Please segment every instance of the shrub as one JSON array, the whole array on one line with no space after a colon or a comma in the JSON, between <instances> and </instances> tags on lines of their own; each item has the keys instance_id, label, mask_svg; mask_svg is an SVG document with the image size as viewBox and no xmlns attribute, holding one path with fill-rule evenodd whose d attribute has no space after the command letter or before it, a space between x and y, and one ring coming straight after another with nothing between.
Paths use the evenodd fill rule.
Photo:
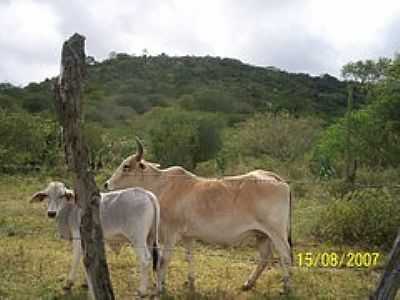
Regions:
<instances>
[{"instance_id":1,"label":"shrub","mask_svg":"<svg viewBox=\"0 0 400 300\"><path fill-rule=\"evenodd\" d=\"M166 109L160 109L155 113L155 117L149 127L149 136L151 141L153 157L163 166L174 165L180 165L192 171L198 162L209 160L215 156L221 145L221 141L219 132L223 124L218 115L212 114L201 114L183 111L171 108Z\"/></svg>"},{"instance_id":2,"label":"shrub","mask_svg":"<svg viewBox=\"0 0 400 300\"><path fill-rule=\"evenodd\" d=\"M298 179L302 179L309 175L308 165L310 159L309 154L321 130L320 120L313 118L296 118L288 114L280 114L265 113L261 114L257 114L223 131L223 144L222 149L217 156L219 173L232 174L236 174L258 168L274 171L287 178Z\"/></svg>"},{"instance_id":3,"label":"shrub","mask_svg":"<svg viewBox=\"0 0 400 300\"><path fill-rule=\"evenodd\" d=\"M388 81L384 84L376 87L374 91L377 95L370 104L339 119L334 124L329 126L323 133L314 150L314 172L320 173L321 166L321 162L327 162L332 168L336 170L336 174L340 175L345 173L345 163L349 153L353 160L357 161L359 167L374 168L397 168L400 164L400 121L399 123L400 111L398 108L400 104L400 98L398 97L400 90L400 85L398 80L393 81Z\"/></svg>"},{"instance_id":4,"label":"shrub","mask_svg":"<svg viewBox=\"0 0 400 300\"><path fill-rule=\"evenodd\" d=\"M0 111L0 171L7 172L14 172L19 170L24 171L37 169L45 165L49 166L54 164L57 157L58 147L57 127L54 121L46 118L25 113L6 113Z\"/></svg>"},{"instance_id":5,"label":"shrub","mask_svg":"<svg viewBox=\"0 0 400 300\"><path fill-rule=\"evenodd\" d=\"M258 157L262 155L267 155L282 162L285 161L293 161L297 159L302 159L305 154L310 150L319 133L320 121L316 119L308 118L296 118L287 114L278 114L276 115L267 113L265 114L258 114L242 123L238 125L239 147L241 152L246 155Z\"/></svg>"},{"instance_id":6,"label":"shrub","mask_svg":"<svg viewBox=\"0 0 400 300\"><path fill-rule=\"evenodd\" d=\"M337 199L329 203L317 218L311 229L312 235L320 240L350 245L367 245L387 249L391 247L396 236L400 222L400 204L399 199L395 197L386 189L382 189L368 188L347 193L343 199Z\"/></svg>"}]
</instances>

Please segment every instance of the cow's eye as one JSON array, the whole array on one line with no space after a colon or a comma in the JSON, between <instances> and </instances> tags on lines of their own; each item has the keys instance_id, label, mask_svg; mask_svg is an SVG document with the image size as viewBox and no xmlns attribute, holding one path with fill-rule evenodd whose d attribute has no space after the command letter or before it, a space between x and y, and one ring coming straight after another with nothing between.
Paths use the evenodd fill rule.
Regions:
<instances>
[{"instance_id":1,"label":"cow's eye","mask_svg":"<svg viewBox=\"0 0 400 300\"><path fill-rule=\"evenodd\" d=\"M123 171L129 171L130 167L129 165L124 165L123 167Z\"/></svg>"}]
</instances>

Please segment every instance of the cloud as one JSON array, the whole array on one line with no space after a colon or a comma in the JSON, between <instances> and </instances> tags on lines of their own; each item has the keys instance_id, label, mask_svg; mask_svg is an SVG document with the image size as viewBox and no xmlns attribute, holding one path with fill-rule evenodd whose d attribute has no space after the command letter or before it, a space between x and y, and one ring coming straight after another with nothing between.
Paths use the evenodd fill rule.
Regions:
<instances>
[{"instance_id":1,"label":"cloud","mask_svg":"<svg viewBox=\"0 0 400 300\"><path fill-rule=\"evenodd\" d=\"M238 58L248 63L266 66L274 66L294 72L308 72L314 74L330 73L338 76L341 66L351 60L362 59L385 55L390 57L399 46L398 34L400 10L400 2L393 0L366 3L360 0L338 0L332 3L318 0L219 0L190 1L186 0L158 0L138 1L128 0L110 1L90 0L84 1L24 0L0 1L0 26L5 34L0 35L0 81L10 81L16 84L25 84L32 80L39 81L47 77L56 75L58 71L60 50L63 41L77 31L87 37L87 53L101 60L107 57L111 51L140 54L145 47L152 54L166 53L170 55L209 55Z\"/></svg>"},{"instance_id":2,"label":"cloud","mask_svg":"<svg viewBox=\"0 0 400 300\"><path fill-rule=\"evenodd\" d=\"M328 73L336 73L335 59L336 51L326 38L315 33L308 25L310 18L307 8L306 1L274 1L267 5L261 1L257 1L259 5L238 6L230 8L227 18L232 21L230 25L232 37L223 44L234 46L220 50L230 56L239 57L249 63L266 66L273 66L293 72L306 72L314 74Z\"/></svg>"},{"instance_id":3,"label":"cloud","mask_svg":"<svg viewBox=\"0 0 400 300\"><path fill-rule=\"evenodd\" d=\"M0 55L1 59L0 68L0 81L9 81L15 83L26 83L32 80L40 80L46 77L54 74L54 62L59 56L58 52L54 51L61 41L62 37L56 29L58 20L56 16L47 5L30 1L4 1L0 3L0 25L2 29L2 35L0 35Z\"/></svg>"},{"instance_id":4,"label":"cloud","mask_svg":"<svg viewBox=\"0 0 400 300\"><path fill-rule=\"evenodd\" d=\"M373 57L384 56L391 56L396 53L400 53L400 11L396 17L392 18L392 19L385 27L382 31L379 40L376 41L376 45L373 51Z\"/></svg>"}]
</instances>

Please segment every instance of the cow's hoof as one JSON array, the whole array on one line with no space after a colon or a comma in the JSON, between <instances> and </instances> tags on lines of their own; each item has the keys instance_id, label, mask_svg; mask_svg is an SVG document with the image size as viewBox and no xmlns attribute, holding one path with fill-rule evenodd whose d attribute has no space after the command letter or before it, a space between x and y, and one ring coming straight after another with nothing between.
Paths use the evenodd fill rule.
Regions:
<instances>
[{"instance_id":1,"label":"cow's hoof","mask_svg":"<svg viewBox=\"0 0 400 300\"><path fill-rule=\"evenodd\" d=\"M284 295L288 295L290 294L292 285L291 284L291 280L288 278L284 278L283 283L283 291L280 293Z\"/></svg>"},{"instance_id":2,"label":"cow's hoof","mask_svg":"<svg viewBox=\"0 0 400 300\"><path fill-rule=\"evenodd\" d=\"M190 290L188 291L193 291L194 293L195 289L195 285L194 280L187 280L184 282L184 286Z\"/></svg>"},{"instance_id":3,"label":"cow's hoof","mask_svg":"<svg viewBox=\"0 0 400 300\"><path fill-rule=\"evenodd\" d=\"M279 294L282 296L287 296L291 293L287 290L282 290Z\"/></svg>"},{"instance_id":4,"label":"cow's hoof","mask_svg":"<svg viewBox=\"0 0 400 300\"><path fill-rule=\"evenodd\" d=\"M157 284L156 284L153 289L153 291L152 295L161 296L163 294L165 294L165 289L162 287L157 286Z\"/></svg>"},{"instance_id":5,"label":"cow's hoof","mask_svg":"<svg viewBox=\"0 0 400 300\"><path fill-rule=\"evenodd\" d=\"M81 286L81 288L86 289L88 289L88 284L86 283L82 283Z\"/></svg>"},{"instance_id":6,"label":"cow's hoof","mask_svg":"<svg viewBox=\"0 0 400 300\"><path fill-rule=\"evenodd\" d=\"M62 288L64 292L69 292L71 289L73 285L73 282L69 281L67 281L65 285L62 287L64 288Z\"/></svg>"},{"instance_id":7,"label":"cow's hoof","mask_svg":"<svg viewBox=\"0 0 400 300\"><path fill-rule=\"evenodd\" d=\"M290 295L291 291L291 288L289 287L284 287L282 291L281 290L280 295L286 296Z\"/></svg>"},{"instance_id":8,"label":"cow's hoof","mask_svg":"<svg viewBox=\"0 0 400 300\"><path fill-rule=\"evenodd\" d=\"M247 282L244 283L241 289L243 290L241 291L247 291L251 290L254 286L254 284L252 284L247 281Z\"/></svg>"},{"instance_id":9,"label":"cow's hoof","mask_svg":"<svg viewBox=\"0 0 400 300\"><path fill-rule=\"evenodd\" d=\"M148 296L149 296L147 293L139 290L136 290L136 295L135 295L137 299L142 299L147 297Z\"/></svg>"},{"instance_id":10,"label":"cow's hoof","mask_svg":"<svg viewBox=\"0 0 400 300\"><path fill-rule=\"evenodd\" d=\"M166 293L166 289L164 285L162 286L158 289L158 290L160 294L161 295L165 295Z\"/></svg>"},{"instance_id":11,"label":"cow's hoof","mask_svg":"<svg viewBox=\"0 0 400 300\"><path fill-rule=\"evenodd\" d=\"M149 295L149 299L153 299L155 300L160 299L161 295L161 292L157 290L152 291L151 293L149 293L148 297Z\"/></svg>"}]
</instances>

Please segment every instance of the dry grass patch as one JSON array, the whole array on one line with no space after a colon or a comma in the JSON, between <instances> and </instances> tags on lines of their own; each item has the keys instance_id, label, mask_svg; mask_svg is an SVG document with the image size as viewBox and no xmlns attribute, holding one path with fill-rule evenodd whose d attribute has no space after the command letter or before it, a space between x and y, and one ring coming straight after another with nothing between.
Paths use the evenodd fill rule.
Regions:
<instances>
[{"instance_id":1,"label":"dry grass patch","mask_svg":"<svg viewBox=\"0 0 400 300\"><path fill-rule=\"evenodd\" d=\"M0 178L0 299L87 299L86 291L79 286L84 280L81 271L75 287L70 294L64 295L62 289L68 271L71 257L71 247L68 242L60 240L56 237L54 220L46 219L44 209L41 205L32 205L28 203L30 195L44 186L49 180L45 178ZM282 288L280 267L275 267L263 273L254 289L248 292L242 292L240 288L255 266L256 251L248 246L237 249L226 249L198 244L195 251L196 279L196 292L189 291L185 285L187 270L183 249L178 247L175 253L168 272L167 285L167 293L162 299L366 299L376 283L378 274L376 270L368 269L359 270L345 269L321 269L293 268L293 293L288 296L280 295ZM119 255L108 250L107 253L114 289L118 299L132 299L138 284L138 274L133 250L125 247ZM317 244L311 245L305 232L295 229L299 237L295 251L332 251L332 247ZM311 218L317 210L311 210L306 204L296 205L294 227L305 225L304 217ZM337 246L342 252L347 250Z\"/></svg>"}]
</instances>

